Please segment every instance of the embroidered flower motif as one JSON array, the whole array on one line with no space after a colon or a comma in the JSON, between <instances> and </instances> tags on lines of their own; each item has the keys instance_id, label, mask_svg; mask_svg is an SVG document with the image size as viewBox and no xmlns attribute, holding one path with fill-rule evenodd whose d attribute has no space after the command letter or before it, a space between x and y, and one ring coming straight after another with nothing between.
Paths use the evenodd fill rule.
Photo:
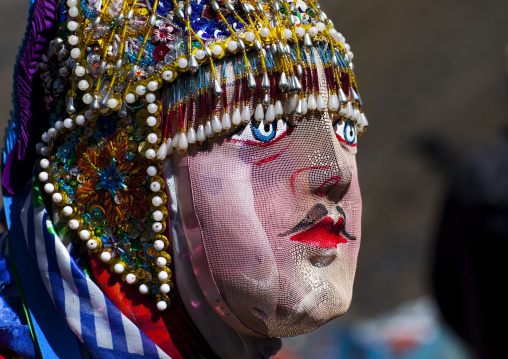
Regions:
<instances>
[{"instance_id":1,"label":"embroidered flower motif","mask_svg":"<svg viewBox=\"0 0 508 359\"><path fill-rule=\"evenodd\" d=\"M168 46L164 44L163 44L156 46L153 52L153 58L157 61L163 61L166 55L170 50Z\"/></svg>"},{"instance_id":2,"label":"embroidered flower motif","mask_svg":"<svg viewBox=\"0 0 508 359\"><path fill-rule=\"evenodd\" d=\"M79 167L86 180L76 191L75 199L78 204L87 205L100 204L105 210L106 217L111 224L117 225L126 221L130 218L144 219L148 211L148 205L146 199L147 192L142 186L145 180L148 161L138 156L130 160L125 157L129 149L129 144L126 133L122 130L118 130L108 137L106 144L103 148L80 147L77 154Z\"/></svg>"},{"instance_id":3,"label":"embroidered flower motif","mask_svg":"<svg viewBox=\"0 0 508 359\"><path fill-rule=\"evenodd\" d=\"M59 158L63 163L67 163L68 159L74 155L74 147L73 143L68 142L64 142L58 149L56 153L57 158Z\"/></svg>"},{"instance_id":4,"label":"embroidered flower motif","mask_svg":"<svg viewBox=\"0 0 508 359\"><path fill-rule=\"evenodd\" d=\"M159 42L165 45L168 41L172 41L176 39L174 35L175 31L174 27L168 24L161 24L157 26L156 26L153 31L153 39L155 42Z\"/></svg>"}]
</instances>

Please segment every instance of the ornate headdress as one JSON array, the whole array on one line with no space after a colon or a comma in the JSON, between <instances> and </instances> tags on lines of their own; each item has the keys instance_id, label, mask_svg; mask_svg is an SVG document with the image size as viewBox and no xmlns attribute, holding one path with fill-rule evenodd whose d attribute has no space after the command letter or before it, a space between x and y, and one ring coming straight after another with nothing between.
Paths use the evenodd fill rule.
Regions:
<instances>
[{"instance_id":1,"label":"ornate headdress","mask_svg":"<svg viewBox=\"0 0 508 359\"><path fill-rule=\"evenodd\" d=\"M196 0L68 0L60 3L62 23L39 67L43 77L51 126L43 135L36 151L44 157L39 163L40 171L33 188L49 194L56 205L54 215L67 235L81 240L129 284L138 286L140 292L155 295L158 310L166 310L172 293L170 243L166 235L167 203L160 161L176 150L185 151L188 147L228 133L231 128L244 125L252 120L270 122L284 115L299 120L310 111L327 112L354 121L360 134L367 126L353 71L352 53L343 36L335 30L332 23L313 0L237 1ZM234 74L234 80L228 84L228 74ZM318 75L317 65L324 70Z\"/></svg>"}]
</instances>

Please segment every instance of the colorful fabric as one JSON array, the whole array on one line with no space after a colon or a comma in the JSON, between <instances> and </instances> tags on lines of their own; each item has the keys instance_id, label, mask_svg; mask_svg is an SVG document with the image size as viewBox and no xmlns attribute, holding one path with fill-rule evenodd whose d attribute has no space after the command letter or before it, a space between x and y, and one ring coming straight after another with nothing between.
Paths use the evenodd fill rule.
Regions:
<instances>
[{"instance_id":1,"label":"colorful fabric","mask_svg":"<svg viewBox=\"0 0 508 359\"><path fill-rule=\"evenodd\" d=\"M98 287L83 271L76 262L58 236L46 209L43 204L34 205L32 197L28 192L23 198L23 203L21 211L21 219L27 245L36 262L45 286L56 308L64 317L69 326L83 344L92 357L109 358L170 358L117 308L111 302Z\"/></svg>"}]
</instances>

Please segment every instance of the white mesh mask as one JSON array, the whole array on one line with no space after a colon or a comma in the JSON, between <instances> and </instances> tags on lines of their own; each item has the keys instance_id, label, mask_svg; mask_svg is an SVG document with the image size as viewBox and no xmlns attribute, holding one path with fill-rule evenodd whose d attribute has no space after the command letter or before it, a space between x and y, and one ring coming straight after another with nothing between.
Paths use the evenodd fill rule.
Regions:
<instances>
[{"instance_id":1,"label":"white mesh mask","mask_svg":"<svg viewBox=\"0 0 508 359\"><path fill-rule=\"evenodd\" d=\"M183 155L173 154L179 212L195 275L205 298L218 315L239 332L253 336L286 337L306 333L345 313L350 304L360 238L361 200L355 159L356 149L356 137L355 126L345 120L330 119L327 113L314 112L298 120L276 120L270 124L252 120L248 125L225 137L208 141ZM326 88L322 67L318 64L322 90Z\"/></svg>"}]
</instances>

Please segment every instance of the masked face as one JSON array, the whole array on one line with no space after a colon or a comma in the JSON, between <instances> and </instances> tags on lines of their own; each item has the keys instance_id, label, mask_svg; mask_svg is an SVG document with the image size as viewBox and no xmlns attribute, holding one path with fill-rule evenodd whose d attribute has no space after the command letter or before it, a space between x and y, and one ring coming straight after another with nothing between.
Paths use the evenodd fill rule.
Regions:
<instances>
[{"instance_id":1,"label":"masked face","mask_svg":"<svg viewBox=\"0 0 508 359\"><path fill-rule=\"evenodd\" d=\"M188 244L195 273L202 290L209 303L226 322L242 333L275 337L295 336L307 332L346 312L350 304L360 238L361 200L355 159L356 149L356 129L353 123L315 111L291 124L282 119L268 123L252 119L248 125L223 138L192 149L183 157L175 156L176 187L184 233Z\"/></svg>"}]
</instances>

